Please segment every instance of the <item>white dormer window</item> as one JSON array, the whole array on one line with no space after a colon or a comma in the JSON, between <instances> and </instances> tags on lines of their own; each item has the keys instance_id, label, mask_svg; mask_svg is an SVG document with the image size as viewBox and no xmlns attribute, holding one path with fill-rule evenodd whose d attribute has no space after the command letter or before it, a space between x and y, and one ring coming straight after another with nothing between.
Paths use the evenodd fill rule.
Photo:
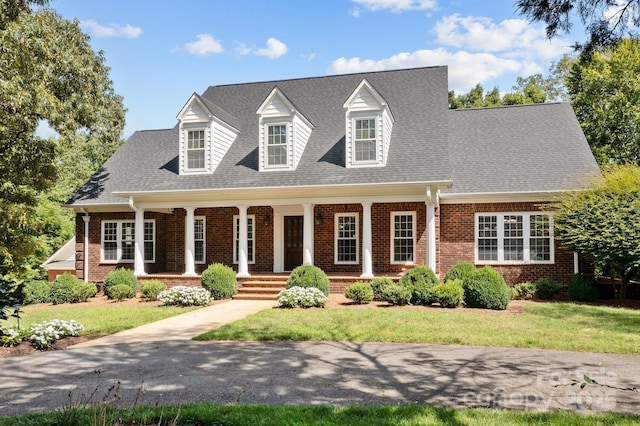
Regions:
<instances>
[{"instance_id":1,"label":"white dormer window","mask_svg":"<svg viewBox=\"0 0 640 426\"><path fill-rule=\"evenodd\" d=\"M288 153L287 132L287 124L279 124L277 125L268 125L267 134L267 167L276 167L287 166Z\"/></svg>"},{"instance_id":2,"label":"white dormer window","mask_svg":"<svg viewBox=\"0 0 640 426\"><path fill-rule=\"evenodd\" d=\"M346 167L366 167L385 166L391 140L391 136L394 120L386 100L364 79L344 104L346 129L345 130L345 161Z\"/></svg>"},{"instance_id":3,"label":"white dormer window","mask_svg":"<svg viewBox=\"0 0 640 426\"><path fill-rule=\"evenodd\" d=\"M205 130L189 130L187 133L187 170L192 171L205 170L206 149L205 144Z\"/></svg>"}]
</instances>

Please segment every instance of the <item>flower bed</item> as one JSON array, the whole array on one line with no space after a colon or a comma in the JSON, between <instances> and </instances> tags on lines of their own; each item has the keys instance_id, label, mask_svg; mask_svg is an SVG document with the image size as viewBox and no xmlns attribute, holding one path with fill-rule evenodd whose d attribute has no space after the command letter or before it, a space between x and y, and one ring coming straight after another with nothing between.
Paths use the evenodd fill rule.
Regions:
<instances>
[{"instance_id":1,"label":"flower bed","mask_svg":"<svg viewBox=\"0 0 640 426\"><path fill-rule=\"evenodd\" d=\"M208 305L211 299L211 295L209 291L203 288L182 286L176 286L162 292L158 295L158 299L165 305L194 306L204 306Z\"/></svg>"}]
</instances>

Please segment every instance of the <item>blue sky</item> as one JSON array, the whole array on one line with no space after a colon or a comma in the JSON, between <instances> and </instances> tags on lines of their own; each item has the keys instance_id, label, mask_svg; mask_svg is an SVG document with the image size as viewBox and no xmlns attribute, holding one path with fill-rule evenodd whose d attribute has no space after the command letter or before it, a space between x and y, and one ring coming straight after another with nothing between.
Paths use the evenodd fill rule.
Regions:
<instances>
[{"instance_id":1,"label":"blue sky","mask_svg":"<svg viewBox=\"0 0 640 426\"><path fill-rule=\"evenodd\" d=\"M52 0L50 6L67 19L77 19L86 33L90 35L93 48L103 51L117 93L123 96L128 110L124 138L136 130L174 127L176 115L193 92L201 93L210 85L250 82L424 66L449 65L449 88L463 93L480 82L487 90L497 85L502 92L510 90L517 76L526 76L539 72L547 74L551 62L572 51L571 46L578 38L572 34L548 41L542 25L529 23L515 11L514 0L176 0Z\"/></svg>"}]
</instances>

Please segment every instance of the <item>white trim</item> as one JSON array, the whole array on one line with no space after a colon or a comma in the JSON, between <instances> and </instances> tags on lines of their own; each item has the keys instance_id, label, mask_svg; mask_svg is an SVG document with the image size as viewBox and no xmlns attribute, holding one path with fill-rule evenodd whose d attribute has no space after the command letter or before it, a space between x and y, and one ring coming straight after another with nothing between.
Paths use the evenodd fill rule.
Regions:
<instances>
[{"instance_id":1,"label":"white trim","mask_svg":"<svg viewBox=\"0 0 640 426\"><path fill-rule=\"evenodd\" d=\"M351 133L349 141L350 159L350 166L355 168L358 167L362 167L383 166L382 157L382 151L381 124L382 113L381 112L374 112L358 114L357 113L351 114ZM356 139L356 125L357 121L365 121L365 120L374 122L374 130L375 138L373 139L375 144L375 160L356 160L356 141L366 141L372 139Z\"/></svg>"},{"instance_id":2,"label":"white trim","mask_svg":"<svg viewBox=\"0 0 640 426\"><path fill-rule=\"evenodd\" d=\"M273 120L264 120L263 124L263 138L262 145L264 160L263 171L278 170L289 170L293 169L292 164L293 147L292 138L292 120L290 116L288 120L284 120L280 119L272 121ZM268 150L269 146L284 146L286 153L286 160L284 164L277 164L275 165L269 164L269 154ZM269 139L269 128L274 126L285 127L286 132L285 135L285 143L276 145L269 145L268 141Z\"/></svg>"},{"instance_id":3,"label":"white trim","mask_svg":"<svg viewBox=\"0 0 640 426\"><path fill-rule=\"evenodd\" d=\"M134 264L134 259L122 259L122 223L130 223L135 225L135 220L128 220L124 219L116 220L106 220L101 220L100 247L100 263L107 264L129 263ZM104 233L105 223L117 223L116 234L116 247L117 259L113 260L106 260L104 257ZM155 219L145 219L144 223L153 223L153 252L154 256L153 260L145 260L144 263L155 263L156 245L156 234ZM133 241L135 245L135 235ZM135 248L134 253L135 255Z\"/></svg>"},{"instance_id":4,"label":"white trim","mask_svg":"<svg viewBox=\"0 0 640 426\"><path fill-rule=\"evenodd\" d=\"M440 192L440 204L460 204L483 203L521 202L547 202L556 200L559 195L568 192L572 190L551 190L549 191L535 191L513 192L500 192L478 193L454 193Z\"/></svg>"},{"instance_id":5,"label":"white trim","mask_svg":"<svg viewBox=\"0 0 640 426\"><path fill-rule=\"evenodd\" d=\"M183 175L206 173L208 170L207 163L207 159L210 148L210 144L208 140L207 127L205 126L193 125L183 125L182 131L184 132L185 141L184 142L184 164ZM189 167L189 155L190 151L202 151L203 155L203 159L204 167L193 168ZM202 138L203 148L189 148L189 135L196 132L202 132Z\"/></svg>"},{"instance_id":6,"label":"white trim","mask_svg":"<svg viewBox=\"0 0 640 426\"><path fill-rule=\"evenodd\" d=\"M355 212L349 212L345 213L334 213L334 264L339 265L355 265L359 264L359 239L359 213ZM354 238L343 238L343 240L350 240L355 239L355 261L338 261L339 226L339 218L346 217L355 218L355 231Z\"/></svg>"},{"instance_id":7,"label":"white trim","mask_svg":"<svg viewBox=\"0 0 640 426\"><path fill-rule=\"evenodd\" d=\"M414 265L416 264L416 260L417 228L416 211L394 211L390 213L390 264ZM412 261L395 261L394 243L395 239L395 217L400 215L411 216L412 218L412 232L413 246Z\"/></svg>"},{"instance_id":8,"label":"white trim","mask_svg":"<svg viewBox=\"0 0 640 426\"><path fill-rule=\"evenodd\" d=\"M528 211L524 212L477 212L474 216L474 262L479 265L499 265L548 264L554 264L554 245L553 218L552 214L540 211ZM478 244L479 232L478 226L480 216L496 216L497 220L498 260L479 260ZM523 261L504 260L504 216L522 216ZM549 238L549 253L550 259L541 261L530 260L530 240L534 238ZM549 221L549 237L532 237L530 234L530 217L533 215L543 215L548 217Z\"/></svg>"},{"instance_id":9,"label":"white trim","mask_svg":"<svg viewBox=\"0 0 640 426\"><path fill-rule=\"evenodd\" d=\"M250 220L252 223L252 237L250 240L248 237L248 242L250 243L252 255L252 259L250 260L247 252L248 264L255 264L256 253L255 249L256 245L256 222L255 215L247 215L247 226ZM233 215L233 264L238 264L238 258L236 257L238 240L237 238L238 234L238 222L241 215Z\"/></svg>"},{"instance_id":10,"label":"white trim","mask_svg":"<svg viewBox=\"0 0 640 426\"><path fill-rule=\"evenodd\" d=\"M206 230L207 232L206 223L206 216L194 216L194 264L206 264ZM203 220L203 236L202 240L203 246L203 260L197 260L196 257L195 247L195 243L200 240L195 237L195 225L197 220Z\"/></svg>"}]
</instances>

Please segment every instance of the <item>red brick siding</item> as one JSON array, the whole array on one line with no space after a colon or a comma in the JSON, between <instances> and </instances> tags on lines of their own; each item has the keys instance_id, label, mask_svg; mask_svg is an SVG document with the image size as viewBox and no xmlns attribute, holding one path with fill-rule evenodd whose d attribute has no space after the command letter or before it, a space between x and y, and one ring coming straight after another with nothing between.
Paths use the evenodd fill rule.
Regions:
<instances>
[{"instance_id":1,"label":"red brick siding","mask_svg":"<svg viewBox=\"0 0 640 426\"><path fill-rule=\"evenodd\" d=\"M541 203L482 203L478 204L441 204L440 209L440 241L438 255L441 267L440 272L441 278L458 261L462 260L474 263L475 213L486 212L528 212L541 210ZM564 249L559 242L555 240L554 247L554 264L502 265L491 265L496 269L500 271L510 285L525 281L534 281L540 278L551 278L561 283L567 284L573 272L573 253Z\"/></svg>"}]
</instances>

